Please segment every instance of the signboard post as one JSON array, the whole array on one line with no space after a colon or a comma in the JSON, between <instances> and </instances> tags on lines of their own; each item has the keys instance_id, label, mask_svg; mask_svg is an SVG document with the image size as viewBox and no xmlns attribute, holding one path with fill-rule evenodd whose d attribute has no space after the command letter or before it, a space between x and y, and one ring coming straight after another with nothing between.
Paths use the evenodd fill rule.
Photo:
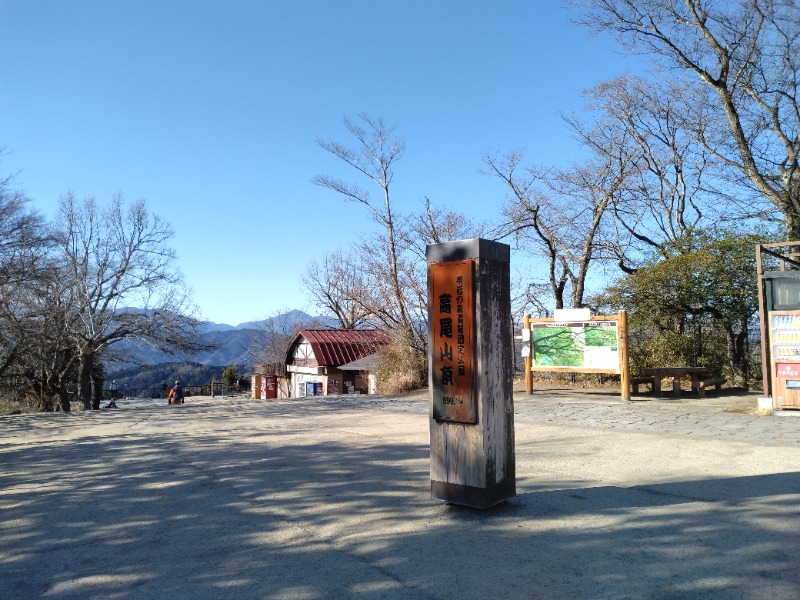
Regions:
<instances>
[{"instance_id":1,"label":"signboard post","mask_svg":"<svg viewBox=\"0 0 800 600\"><path fill-rule=\"evenodd\" d=\"M525 387L526 391L529 395L533 394L533 380L531 366L532 366L531 345L531 333L530 324L531 318L529 314L525 314L523 318L523 324L522 341L525 345L523 348L523 357L524 379Z\"/></svg>"},{"instance_id":2,"label":"signboard post","mask_svg":"<svg viewBox=\"0 0 800 600\"><path fill-rule=\"evenodd\" d=\"M510 302L510 247L504 244L476 238L427 246L429 322L429 387L431 391L430 433L431 437L431 492L433 497L450 503L479 508L491 507L515 495L515 470L512 381L513 371L512 355L513 349Z\"/></svg>"}]
</instances>

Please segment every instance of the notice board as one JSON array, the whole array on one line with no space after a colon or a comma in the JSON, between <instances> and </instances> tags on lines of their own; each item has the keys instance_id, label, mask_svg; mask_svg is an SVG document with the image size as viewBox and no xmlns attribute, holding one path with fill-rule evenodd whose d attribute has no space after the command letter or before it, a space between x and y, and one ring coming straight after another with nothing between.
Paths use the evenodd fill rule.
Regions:
<instances>
[{"instance_id":1,"label":"notice board","mask_svg":"<svg viewBox=\"0 0 800 600\"><path fill-rule=\"evenodd\" d=\"M533 353L532 370L554 370L620 373L619 343L617 321L613 320L605 321L596 320L583 322L563 323L547 322L532 322L530 326L532 339Z\"/></svg>"}]
</instances>

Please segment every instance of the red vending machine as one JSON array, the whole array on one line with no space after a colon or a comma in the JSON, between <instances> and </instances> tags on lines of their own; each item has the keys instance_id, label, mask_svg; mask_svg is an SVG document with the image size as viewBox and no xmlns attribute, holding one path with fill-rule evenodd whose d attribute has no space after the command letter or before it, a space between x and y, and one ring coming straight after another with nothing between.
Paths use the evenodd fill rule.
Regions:
<instances>
[{"instance_id":1,"label":"red vending machine","mask_svg":"<svg viewBox=\"0 0 800 600\"><path fill-rule=\"evenodd\" d=\"M771 348L770 366L773 377L773 404L776 409L800 409L800 310L777 310L769 312L769 336Z\"/></svg>"},{"instance_id":2,"label":"red vending machine","mask_svg":"<svg viewBox=\"0 0 800 600\"><path fill-rule=\"evenodd\" d=\"M277 376L264 376L265 384L265 399L273 399L277 398Z\"/></svg>"}]
</instances>

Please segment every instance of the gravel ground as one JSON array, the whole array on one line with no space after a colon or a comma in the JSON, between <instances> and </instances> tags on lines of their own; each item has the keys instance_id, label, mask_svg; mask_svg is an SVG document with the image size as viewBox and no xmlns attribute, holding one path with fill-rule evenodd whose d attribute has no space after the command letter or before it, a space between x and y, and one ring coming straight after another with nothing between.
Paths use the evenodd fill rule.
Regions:
<instances>
[{"instance_id":1,"label":"gravel ground","mask_svg":"<svg viewBox=\"0 0 800 600\"><path fill-rule=\"evenodd\" d=\"M429 496L428 399L424 393L393 397L352 396L265 401L242 398L189 398L183 406L167 406L164 401L122 400L118 410L68 414L35 414L0 417L0 598L299 598L428 599L543 598L695 598L800 599L800 436L800 418L751 415L755 395L622 402L612 390L539 390L532 396L519 392L515 398L517 496L500 506L482 512L438 503Z\"/></svg>"}]
</instances>

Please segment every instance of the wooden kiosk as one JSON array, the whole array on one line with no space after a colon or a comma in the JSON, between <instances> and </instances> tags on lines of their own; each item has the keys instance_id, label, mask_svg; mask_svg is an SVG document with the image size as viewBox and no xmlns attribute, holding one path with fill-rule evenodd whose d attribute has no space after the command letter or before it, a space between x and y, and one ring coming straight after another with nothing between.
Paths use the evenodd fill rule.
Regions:
<instances>
[{"instance_id":1,"label":"wooden kiosk","mask_svg":"<svg viewBox=\"0 0 800 600\"><path fill-rule=\"evenodd\" d=\"M427 246L429 318L429 387L431 395L430 431L431 445L431 496L449 503L484 509L500 503L516 494L513 409L512 331L510 301L510 249L508 245L478 238Z\"/></svg>"}]
</instances>

